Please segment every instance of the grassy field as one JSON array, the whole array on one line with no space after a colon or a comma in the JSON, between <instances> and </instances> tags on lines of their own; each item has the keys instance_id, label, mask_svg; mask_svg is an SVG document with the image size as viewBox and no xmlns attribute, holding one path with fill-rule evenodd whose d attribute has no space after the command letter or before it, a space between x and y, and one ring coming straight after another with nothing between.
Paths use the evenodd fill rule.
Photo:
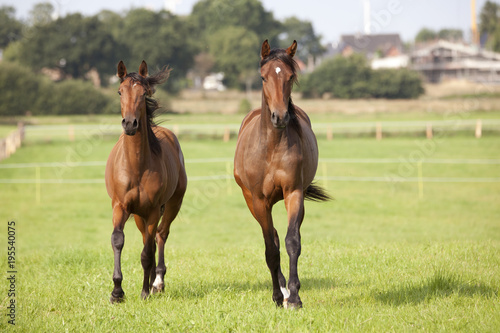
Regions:
<instances>
[{"instance_id":1,"label":"grassy field","mask_svg":"<svg viewBox=\"0 0 500 333\"><path fill-rule=\"evenodd\" d=\"M127 298L124 304L109 305L109 295L112 289L111 208L103 181L104 165L70 166L66 162L104 162L116 139L93 137L72 142L61 140L31 140L11 157L0 164L39 163L39 167L0 168L0 180L24 179L26 183L0 183L0 219L3 224L0 243L5 258L7 221L16 221L16 329L25 332L78 331L131 332L160 330L186 332L269 331L467 331L495 332L500 329L500 223L499 164L444 163L438 164L424 161L500 159L500 140L496 137L442 136L431 141L421 138L390 138L379 141L369 138L319 140L321 162L317 174L319 181L336 199L330 203L306 203L306 217L302 229L303 248L299 263L303 309L298 311L279 310L272 304L270 275L265 263L263 242L260 229L249 213L239 189L232 179L211 179L206 176L230 175L236 140L182 140L190 180L181 214L173 225L166 249L167 267L166 292L142 302L139 297L142 284L141 236L132 220L125 227L125 245L122 259L123 285ZM282 203L274 209L274 219L283 243L286 230L286 216ZM2 291L0 308L4 314L8 303L8 281L4 278L0 284ZM282 267L287 271L288 263L286 251L282 250ZM221 158L218 162L198 163L195 159ZM11 328L2 314L0 331ZM206 115L203 120L191 115L191 122L215 120ZM7 262L1 259L0 270L8 272ZM446 181L450 178L469 178L468 182ZM493 178L497 181L481 182L477 178ZM378 180L361 181L361 176ZM381 163L382 159L392 159L392 163ZM359 159L371 159L360 164ZM67 183L52 183L62 179Z\"/></svg>"}]
</instances>

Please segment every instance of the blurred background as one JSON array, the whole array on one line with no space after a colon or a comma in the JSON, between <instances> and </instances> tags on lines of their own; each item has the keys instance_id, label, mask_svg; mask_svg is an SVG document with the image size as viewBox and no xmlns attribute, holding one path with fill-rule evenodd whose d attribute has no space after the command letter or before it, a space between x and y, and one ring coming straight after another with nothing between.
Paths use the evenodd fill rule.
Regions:
<instances>
[{"instance_id":1,"label":"blurred background","mask_svg":"<svg viewBox=\"0 0 500 333\"><path fill-rule=\"evenodd\" d=\"M499 331L500 249L500 2L480 0L330 0L180 0L152 1L0 0L0 221L16 221L19 268L19 322L25 331L137 331L141 330L218 331L382 331L406 330ZM244 116L262 103L259 69L260 47L267 38L272 47L288 47L295 38L298 43L299 84L293 88L293 101L308 113L318 140L320 158L315 180L336 199L324 204L306 202L306 217L301 229L303 248L300 264L305 310L294 313L271 311L270 282L265 262L261 230L251 215L232 174L237 132ZM122 131L116 67L122 59L131 73L145 60L151 73L167 65L173 69L169 80L154 93L164 111L158 121L178 135L184 154L189 182L182 209L173 224L166 249L169 266L166 294L146 303L139 301L142 239L133 221L125 225L124 284L129 297L125 306L110 307L109 296L112 287L111 204L104 185L105 161ZM283 243L288 216L281 203L272 213ZM7 249L7 236L1 233L0 248ZM7 260L0 260L0 269L7 272ZM10 299L3 297L0 309L5 309ZM282 249L284 272L288 261Z\"/></svg>"}]
</instances>

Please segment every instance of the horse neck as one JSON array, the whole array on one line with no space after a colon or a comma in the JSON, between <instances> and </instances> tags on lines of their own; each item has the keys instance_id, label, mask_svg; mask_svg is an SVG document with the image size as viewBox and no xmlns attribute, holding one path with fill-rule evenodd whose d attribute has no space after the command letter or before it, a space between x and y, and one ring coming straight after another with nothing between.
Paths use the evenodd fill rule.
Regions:
<instances>
[{"instance_id":1,"label":"horse neck","mask_svg":"<svg viewBox=\"0 0 500 333\"><path fill-rule=\"evenodd\" d=\"M273 147L281 143L286 143L288 139L288 126L283 129L276 129L272 124L271 119L271 115L269 107L267 102L265 98L264 92L262 92L261 120L260 127L260 134L261 138L265 138L261 142L269 148Z\"/></svg>"},{"instance_id":2,"label":"horse neck","mask_svg":"<svg viewBox=\"0 0 500 333\"><path fill-rule=\"evenodd\" d=\"M139 126L138 130L136 134L132 136L124 135L124 142L123 140L124 151L127 161L132 168L137 171L141 171L146 167L151 156L151 150L149 145L148 134L148 120L145 115L144 111L139 121Z\"/></svg>"}]
</instances>

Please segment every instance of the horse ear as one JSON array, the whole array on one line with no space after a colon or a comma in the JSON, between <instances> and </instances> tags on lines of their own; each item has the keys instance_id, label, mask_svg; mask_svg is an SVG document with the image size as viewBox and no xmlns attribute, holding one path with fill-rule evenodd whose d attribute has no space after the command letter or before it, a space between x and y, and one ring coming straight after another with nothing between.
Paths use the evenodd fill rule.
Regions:
<instances>
[{"instance_id":1,"label":"horse ear","mask_svg":"<svg viewBox=\"0 0 500 333\"><path fill-rule=\"evenodd\" d=\"M267 39L263 42L261 49L261 59L263 59L267 57L270 53L270 46Z\"/></svg>"},{"instance_id":2,"label":"horse ear","mask_svg":"<svg viewBox=\"0 0 500 333\"><path fill-rule=\"evenodd\" d=\"M127 72L125 64L124 65L123 61L121 61L118 63L117 70L117 75L120 79L122 82L127 74Z\"/></svg>"},{"instance_id":3,"label":"horse ear","mask_svg":"<svg viewBox=\"0 0 500 333\"><path fill-rule=\"evenodd\" d=\"M148 70L146 62L143 60L140 66L139 70L139 74L143 77L147 77L148 75Z\"/></svg>"},{"instance_id":4,"label":"horse ear","mask_svg":"<svg viewBox=\"0 0 500 333\"><path fill-rule=\"evenodd\" d=\"M287 54L289 54L292 58L295 54L297 49L297 43L295 39L292 44L289 48L286 49Z\"/></svg>"}]
</instances>

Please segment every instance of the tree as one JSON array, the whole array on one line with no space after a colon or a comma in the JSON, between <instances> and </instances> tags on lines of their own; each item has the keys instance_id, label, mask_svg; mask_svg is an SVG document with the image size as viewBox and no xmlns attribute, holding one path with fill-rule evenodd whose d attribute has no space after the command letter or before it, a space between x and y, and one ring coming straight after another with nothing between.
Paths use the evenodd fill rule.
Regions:
<instances>
[{"instance_id":1,"label":"tree","mask_svg":"<svg viewBox=\"0 0 500 333\"><path fill-rule=\"evenodd\" d=\"M427 28L422 28L417 34L415 38L415 42L418 43L430 41L434 40L438 37L436 32L434 30Z\"/></svg>"},{"instance_id":2,"label":"tree","mask_svg":"<svg viewBox=\"0 0 500 333\"><path fill-rule=\"evenodd\" d=\"M30 19L29 20L32 26L40 25L44 25L49 23L53 21L54 10L54 6L49 2L39 3L35 4L29 14Z\"/></svg>"},{"instance_id":3,"label":"tree","mask_svg":"<svg viewBox=\"0 0 500 333\"><path fill-rule=\"evenodd\" d=\"M20 61L36 70L46 67L51 68L60 68L65 74L74 78L82 78L92 69L96 69L100 75L107 74L114 74L116 62L122 48L105 29L97 17L84 17L80 14L72 14L43 25L33 26L30 39L22 39L20 47Z\"/></svg>"},{"instance_id":4,"label":"tree","mask_svg":"<svg viewBox=\"0 0 500 333\"><path fill-rule=\"evenodd\" d=\"M448 40L453 41L458 41L463 40L463 31L459 29L442 29L437 33L437 37L440 39Z\"/></svg>"},{"instance_id":5,"label":"tree","mask_svg":"<svg viewBox=\"0 0 500 333\"><path fill-rule=\"evenodd\" d=\"M23 24L15 19L15 10L13 7L5 6L0 8L0 49L4 48L10 43L14 41L19 40L22 36Z\"/></svg>"},{"instance_id":6,"label":"tree","mask_svg":"<svg viewBox=\"0 0 500 333\"><path fill-rule=\"evenodd\" d=\"M335 97L344 99L361 98L386 98L390 99L401 98L416 98L424 92L421 79L418 73L405 69L372 70L363 55L353 55L348 57L337 56L322 63L318 68L303 79L300 88L304 97L319 97L326 93L330 94Z\"/></svg>"},{"instance_id":7,"label":"tree","mask_svg":"<svg viewBox=\"0 0 500 333\"><path fill-rule=\"evenodd\" d=\"M279 46L286 49L295 39L299 46L297 52L297 57L304 61L308 60L311 55L314 58L324 53L325 49L321 44L321 36L316 34L310 21L302 21L296 17L291 17L284 20L282 24L282 31L279 36Z\"/></svg>"},{"instance_id":8,"label":"tree","mask_svg":"<svg viewBox=\"0 0 500 333\"><path fill-rule=\"evenodd\" d=\"M135 64L139 65L142 60L146 60L150 68L161 67L168 65L173 69L170 78L163 87L170 89L176 89L180 87L175 85L175 81L184 78L187 72L193 64L193 58L196 53L196 47L189 38L192 34L192 28L190 24L186 19L174 15L166 11L155 12L145 9L135 9L128 12L124 19L123 26L118 33L118 40L126 46L128 50L128 57L119 57L127 62L126 63L130 61L131 66Z\"/></svg>"},{"instance_id":9,"label":"tree","mask_svg":"<svg viewBox=\"0 0 500 333\"><path fill-rule=\"evenodd\" d=\"M488 48L494 50L492 51L500 52L500 5L491 1L487 1L481 10L480 15L480 20L479 29L481 36L487 40L486 45Z\"/></svg>"},{"instance_id":10,"label":"tree","mask_svg":"<svg viewBox=\"0 0 500 333\"><path fill-rule=\"evenodd\" d=\"M261 42L268 38L272 45L277 45L277 37L280 31L280 23L274 19L272 12L266 11L259 0L202 0L194 5L191 16L191 19L203 41L207 42L207 37L227 26L237 27L241 27L254 33Z\"/></svg>"},{"instance_id":11,"label":"tree","mask_svg":"<svg viewBox=\"0 0 500 333\"><path fill-rule=\"evenodd\" d=\"M215 58L215 70L224 72L226 84L231 87L237 87L242 83L248 87L258 75L258 71L260 43L258 36L254 33L242 27L225 27L217 31L209 37L209 53Z\"/></svg>"}]
</instances>

